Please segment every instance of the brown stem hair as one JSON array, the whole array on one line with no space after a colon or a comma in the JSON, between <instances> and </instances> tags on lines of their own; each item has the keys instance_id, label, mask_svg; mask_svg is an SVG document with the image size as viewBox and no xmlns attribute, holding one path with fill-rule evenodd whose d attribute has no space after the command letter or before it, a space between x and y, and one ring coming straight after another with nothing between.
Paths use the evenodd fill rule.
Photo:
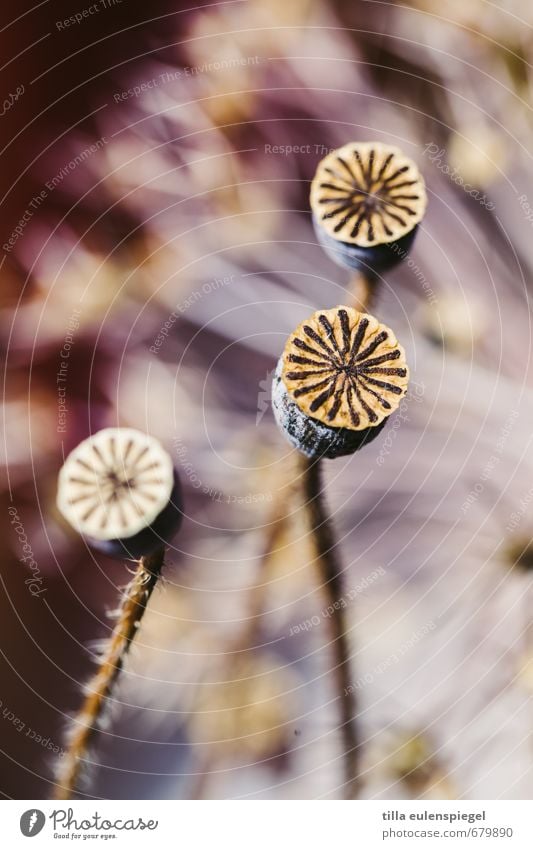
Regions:
<instances>
[{"instance_id":1,"label":"brown stem hair","mask_svg":"<svg viewBox=\"0 0 533 849\"><path fill-rule=\"evenodd\" d=\"M140 559L132 579L123 592L115 626L105 648L96 674L87 686L87 694L83 705L78 714L74 719L67 753L61 765L57 779L55 799L69 800L77 790L79 781L82 775L88 751L102 725L106 710L112 701L113 691L131 644L135 637L149 600L160 575L164 560L164 547L153 554Z\"/></svg>"}]
</instances>

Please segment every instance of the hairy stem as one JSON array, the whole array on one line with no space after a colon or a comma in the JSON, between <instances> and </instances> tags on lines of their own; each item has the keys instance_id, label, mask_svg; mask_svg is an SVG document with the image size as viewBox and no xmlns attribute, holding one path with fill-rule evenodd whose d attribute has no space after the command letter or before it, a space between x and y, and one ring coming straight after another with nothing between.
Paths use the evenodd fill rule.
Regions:
<instances>
[{"instance_id":1,"label":"hairy stem","mask_svg":"<svg viewBox=\"0 0 533 849\"><path fill-rule=\"evenodd\" d=\"M317 562L328 602L334 609L329 621L332 629L332 645L335 657L334 671L339 703L344 765L344 794L347 799L357 798L359 786L359 774L358 763L359 743L356 722L356 705L350 670L350 652L347 623L344 611L337 603L343 595L343 578L341 565L337 553L332 524L325 505L321 481L321 461L302 458L303 476L304 504L315 546Z\"/></svg>"},{"instance_id":2,"label":"hairy stem","mask_svg":"<svg viewBox=\"0 0 533 849\"><path fill-rule=\"evenodd\" d=\"M153 554L140 559L133 577L123 593L114 629L104 649L97 673L88 684L84 703L73 723L69 746L58 776L55 798L64 800L72 798L82 774L88 750L100 728L107 708L113 695L113 691L131 644L137 633L149 599L158 580L164 562L164 548Z\"/></svg>"}]
</instances>

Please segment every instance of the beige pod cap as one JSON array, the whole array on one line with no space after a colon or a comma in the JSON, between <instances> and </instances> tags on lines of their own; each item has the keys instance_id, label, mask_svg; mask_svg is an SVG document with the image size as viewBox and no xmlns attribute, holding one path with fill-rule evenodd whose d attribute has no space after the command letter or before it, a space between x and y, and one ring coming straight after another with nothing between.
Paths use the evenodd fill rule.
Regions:
<instances>
[{"instance_id":1,"label":"beige pod cap","mask_svg":"<svg viewBox=\"0 0 533 849\"><path fill-rule=\"evenodd\" d=\"M309 457L334 457L352 453L377 435L388 418L398 407L407 390L409 375L404 349L398 342L392 330L370 315L346 306L339 306L329 310L319 310L296 328L287 341L274 378L273 395L273 408L278 423L291 443Z\"/></svg>"},{"instance_id":2,"label":"beige pod cap","mask_svg":"<svg viewBox=\"0 0 533 849\"><path fill-rule=\"evenodd\" d=\"M177 502L177 479L171 458L156 438L131 428L105 428L82 442L69 454L59 474L57 498L57 505L66 520L82 535L108 553L114 553L109 546L97 544L118 541L121 554L137 548L137 543L147 542L146 529L153 529L158 525L163 531L162 517L167 516L169 504L181 511L181 506Z\"/></svg>"},{"instance_id":3,"label":"beige pod cap","mask_svg":"<svg viewBox=\"0 0 533 849\"><path fill-rule=\"evenodd\" d=\"M416 228L425 214L427 203L425 184L416 164L397 147L375 142L351 142L328 154L319 164L311 186L310 201L316 233L324 247L337 263L354 268L370 267L381 271L393 265L405 256L414 238Z\"/></svg>"}]
</instances>

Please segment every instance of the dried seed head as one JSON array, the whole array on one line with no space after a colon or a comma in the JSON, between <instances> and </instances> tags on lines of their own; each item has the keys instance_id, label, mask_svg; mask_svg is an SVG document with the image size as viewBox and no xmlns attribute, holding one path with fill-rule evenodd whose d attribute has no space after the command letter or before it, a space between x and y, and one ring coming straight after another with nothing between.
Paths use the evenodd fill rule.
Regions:
<instances>
[{"instance_id":1,"label":"dried seed head","mask_svg":"<svg viewBox=\"0 0 533 849\"><path fill-rule=\"evenodd\" d=\"M175 503L180 491L171 458L156 439L131 428L107 428L84 440L68 456L59 474L57 502L60 511L71 525L94 545L112 555L120 556L126 553L136 556L141 556L164 544L161 534L175 530L181 516L180 504Z\"/></svg>"},{"instance_id":2,"label":"dried seed head","mask_svg":"<svg viewBox=\"0 0 533 849\"><path fill-rule=\"evenodd\" d=\"M423 217L427 203L424 181L416 165L397 148L376 142L351 142L327 155L319 164L311 188L310 202L317 235L331 257L339 264L353 268L366 267L382 270L400 261L406 254L413 240L416 227Z\"/></svg>"},{"instance_id":3,"label":"dried seed head","mask_svg":"<svg viewBox=\"0 0 533 849\"><path fill-rule=\"evenodd\" d=\"M303 411L331 426L362 430L370 425L376 426L398 406L399 399L406 391L408 375L404 352L390 329L383 326L372 316L348 307L339 307L329 310L319 311L301 324L289 338L283 354L284 363L282 376L289 392Z\"/></svg>"},{"instance_id":4,"label":"dried seed head","mask_svg":"<svg viewBox=\"0 0 533 849\"><path fill-rule=\"evenodd\" d=\"M333 309L318 311L300 325L288 339L274 379L273 404L277 421L293 445L308 456L334 457L351 453L376 436L387 419L397 408L407 389L409 375L404 352L393 332L370 315L345 306L339 306Z\"/></svg>"}]
</instances>

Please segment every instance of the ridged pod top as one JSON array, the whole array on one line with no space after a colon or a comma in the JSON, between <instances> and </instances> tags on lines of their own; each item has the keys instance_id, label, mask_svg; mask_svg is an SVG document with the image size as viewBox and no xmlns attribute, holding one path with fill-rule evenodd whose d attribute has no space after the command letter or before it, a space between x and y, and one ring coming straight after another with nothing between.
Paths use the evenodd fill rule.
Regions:
<instances>
[{"instance_id":1,"label":"ridged pod top","mask_svg":"<svg viewBox=\"0 0 533 849\"><path fill-rule=\"evenodd\" d=\"M148 527L169 503L174 483L174 472L171 458L155 438L130 428L106 428L80 443L68 456L59 474L57 502L59 509L72 526L81 534L99 540L126 539Z\"/></svg>"},{"instance_id":2,"label":"ridged pod top","mask_svg":"<svg viewBox=\"0 0 533 849\"><path fill-rule=\"evenodd\" d=\"M404 351L391 330L370 315L346 306L339 306L332 309L318 311L299 325L287 341L283 354L282 379L290 396L304 413L332 427L360 430L377 426L397 408L407 389L409 374Z\"/></svg>"},{"instance_id":3,"label":"ridged pod top","mask_svg":"<svg viewBox=\"0 0 533 849\"><path fill-rule=\"evenodd\" d=\"M397 241L411 231L422 220L427 204L427 199L424 181L415 163L403 154L399 148L376 142L351 142L327 155L319 164L311 188L310 202L314 216L322 228L336 240L365 248Z\"/></svg>"}]
</instances>

